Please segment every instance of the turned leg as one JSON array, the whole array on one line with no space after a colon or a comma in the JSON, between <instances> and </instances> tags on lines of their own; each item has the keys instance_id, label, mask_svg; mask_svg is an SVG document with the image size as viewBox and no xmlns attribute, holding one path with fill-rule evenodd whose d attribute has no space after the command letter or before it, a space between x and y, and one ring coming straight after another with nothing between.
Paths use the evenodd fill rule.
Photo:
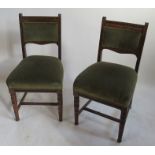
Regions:
<instances>
[{"instance_id":1,"label":"turned leg","mask_svg":"<svg viewBox=\"0 0 155 155\"><path fill-rule=\"evenodd\" d=\"M17 101L16 92L12 90L10 90L11 99L13 107L14 113L15 113L15 117L16 121L20 121L19 120L18 108Z\"/></svg>"},{"instance_id":2,"label":"turned leg","mask_svg":"<svg viewBox=\"0 0 155 155\"><path fill-rule=\"evenodd\" d=\"M62 92L58 92L57 96L58 94L58 109L59 117L59 121L62 121L63 119L63 99Z\"/></svg>"},{"instance_id":3,"label":"turned leg","mask_svg":"<svg viewBox=\"0 0 155 155\"><path fill-rule=\"evenodd\" d=\"M78 119L79 116L79 96L74 96L74 107L75 121L75 125L79 125L78 124L79 119L78 121L79 117Z\"/></svg>"}]
</instances>

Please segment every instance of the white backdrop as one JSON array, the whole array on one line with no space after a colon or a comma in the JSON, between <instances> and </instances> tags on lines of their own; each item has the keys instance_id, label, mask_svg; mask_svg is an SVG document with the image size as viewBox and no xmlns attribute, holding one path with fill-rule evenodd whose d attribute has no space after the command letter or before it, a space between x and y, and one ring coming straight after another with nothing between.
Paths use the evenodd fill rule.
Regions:
<instances>
[{"instance_id":1,"label":"white backdrop","mask_svg":"<svg viewBox=\"0 0 155 155\"><path fill-rule=\"evenodd\" d=\"M73 104L72 85L76 76L89 65L96 62L101 22L102 17L105 16L110 20L114 20L144 24L145 22L149 22L149 26L140 66L138 83L134 97L134 103L127 124L125 136L126 141L123 142L122 145L155 145L155 134L154 136L155 127L153 123L155 120L154 104L155 78L155 59L155 50L155 17L154 19L155 9L0 9L0 93L0 124L3 128L0 129L0 145L116 145L115 140L111 140L110 137L117 137L117 127L112 125L113 122L100 118L84 113L80 118L81 122L80 126L75 128L74 123ZM62 16L62 60L65 74L64 81L64 121L60 129L60 126L54 114L57 113L55 109L51 108L33 107L28 106L20 110L21 121L18 123L14 122L14 117L9 94L5 81L9 74L22 59L18 13L20 12L24 15L44 16L54 16L61 12ZM134 56L116 54L108 51L103 54L103 59L106 60L133 66L135 60ZM57 47L49 45L41 47L37 45L28 45L28 54L34 54L57 55ZM36 97L36 99L51 99L51 95L47 98L43 93L42 95L32 94L31 98ZM111 111L111 113L117 115L117 111ZM109 112L109 110L103 107L105 111ZM101 106L97 107L95 103L96 108L100 109ZM36 127L38 132L40 136L36 133ZM54 136L58 138L53 140L52 140ZM12 129L10 133L10 128Z\"/></svg>"},{"instance_id":2,"label":"white backdrop","mask_svg":"<svg viewBox=\"0 0 155 155\"><path fill-rule=\"evenodd\" d=\"M155 84L155 69L154 65L155 51L154 53L155 45L155 20L154 16L155 12L155 9L0 9L0 65L1 75L2 79L6 78L8 74L17 64L22 58L20 39L18 14L20 11L24 15L45 15L49 16L56 15L61 12L62 16L62 60L64 65L65 75L65 85L67 86L66 82L72 83L75 77L84 69L88 66L96 61L100 30L101 20L102 16L106 16L108 19L143 24L146 22L149 22L149 26L145 44L139 71L139 83L153 85ZM124 63L128 65L133 65L135 61L135 57L133 56L118 55L118 54L110 52L106 52L103 55L103 59L120 63ZM28 44L29 54L50 54L57 55L57 47L46 46L42 47L34 45L30 46ZM53 53L50 51L54 51Z\"/></svg>"}]
</instances>

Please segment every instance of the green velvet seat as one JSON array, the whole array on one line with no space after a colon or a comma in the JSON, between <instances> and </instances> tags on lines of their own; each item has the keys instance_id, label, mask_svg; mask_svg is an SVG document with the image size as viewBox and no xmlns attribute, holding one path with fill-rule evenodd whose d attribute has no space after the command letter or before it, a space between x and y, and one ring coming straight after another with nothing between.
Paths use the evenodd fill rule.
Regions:
<instances>
[{"instance_id":1,"label":"green velvet seat","mask_svg":"<svg viewBox=\"0 0 155 155\"><path fill-rule=\"evenodd\" d=\"M16 68L11 72L6 81L10 94L16 121L20 120L19 114L19 110L22 105L34 105L53 106L57 106L58 108L59 121L63 121L63 94L62 96L63 90L63 66L61 60L61 14L58 14L58 16L24 16L21 14L19 14L19 21L20 29L21 43L23 58ZM48 44L53 44L57 45L58 57L48 56L44 56L44 50L41 55L37 55L29 56L27 47L26 49L28 43L41 45L40 46ZM37 101L33 102L29 101L26 101L26 97L28 93L33 93L55 93L57 97L57 101L53 102L45 102ZM18 102L17 98L17 93L19 92L24 93L22 97Z\"/></svg>"},{"instance_id":2,"label":"green velvet seat","mask_svg":"<svg viewBox=\"0 0 155 155\"><path fill-rule=\"evenodd\" d=\"M63 68L62 64L60 60L54 57L50 56L30 56L28 57L23 59L20 63L11 73L7 79L7 84L10 89L21 90L47 90L51 91L60 90L62 89L63 73Z\"/></svg>"},{"instance_id":3,"label":"green velvet seat","mask_svg":"<svg viewBox=\"0 0 155 155\"><path fill-rule=\"evenodd\" d=\"M117 64L105 62L99 62L92 65L83 71L76 79L73 86L74 90L74 92L84 96L90 98L96 99L97 101L104 102L104 101L116 104L119 106L127 107L130 102L132 98L135 86L137 79L137 73L131 68Z\"/></svg>"},{"instance_id":4,"label":"green velvet seat","mask_svg":"<svg viewBox=\"0 0 155 155\"><path fill-rule=\"evenodd\" d=\"M145 23L145 25L136 24L123 22L107 20L105 16L102 18L100 38L98 49L97 63L94 64L85 69L83 72L78 75L74 82L73 87L74 103L75 125L78 125L79 121L79 116L83 110L106 118L119 123L119 129L117 142L121 142L125 125L129 110L131 109L132 101L137 80L137 76L140 62L144 44L145 39L148 26L148 23ZM104 51L107 49L121 54L131 54L136 56L137 60L134 68L131 68L119 63L117 64L109 62L103 62L102 59ZM120 110L120 117L114 117L96 110L95 107L88 106L92 101L97 101L97 102L114 108ZM83 97L89 100L81 108L80 106L80 97Z\"/></svg>"}]
</instances>

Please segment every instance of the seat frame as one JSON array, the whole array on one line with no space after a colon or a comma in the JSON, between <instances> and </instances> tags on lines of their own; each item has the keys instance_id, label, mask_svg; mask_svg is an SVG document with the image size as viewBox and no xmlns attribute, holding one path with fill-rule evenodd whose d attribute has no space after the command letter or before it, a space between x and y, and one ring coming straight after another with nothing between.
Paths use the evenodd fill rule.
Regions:
<instances>
[{"instance_id":1,"label":"seat frame","mask_svg":"<svg viewBox=\"0 0 155 155\"><path fill-rule=\"evenodd\" d=\"M57 44L58 48L58 57L61 61L61 14L58 14L58 16L51 16L53 17L47 16L22 16L21 12L19 15L20 28L20 32L22 49L23 59L27 57L26 48L26 44L29 43L39 44L41 45L46 44L53 43ZM32 90L25 89L21 90L15 89L9 89L10 95L11 95L11 99L15 115L16 122L20 120L19 115L19 110L22 104L23 105L35 105L58 106L59 121L62 121L63 119L63 99L62 90L54 90L50 91L45 89L39 89L41 90L36 89ZM58 23L58 41L56 42L35 41L31 42L25 42L24 39L23 29L22 22L25 22L23 21L38 22L43 22L54 21ZM38 93L56 93L57 95L57 102L28 102L24 101L25 98L29 91L29 93L35 92ZM23 92L24 94L19 103L17 103L17 98L16 93L19 92Z\"/></svg>"},{"instance_id":2,"label":"seat frame","mask_svg":"<svg viewBox=\"0 0 155 155\"><path fill-rule=\"evenodd\" d=\"M104 18L103 16L101 26L101 30L99 44L98 51L97 62L101 62L103 49L107 49L123 54L132 54L136 55L137 61L136 60L135 71L138 73L139 66L143 49L144 44L147 30L148 26L148 23L145 23L145 25L141 25L129 23L114 21L107 20L105 16ZM79 113L80 115L82 111L86 111L92 113L106 118L119 123L119 131L118 135L117 142L121 142L122 140L122 139L124 128L128 114L132 104L132 98L129 105L130 106L124 107L120 105L117 105L110 102L97 100L94 98L89 96L85 96L79 93L74 91L73 93L74 95L74 109L75 121L75 125L78 125L79 123ZM111 26L115 28L119 27L122 28L126 28L131 29L136 31L141 32L141 36L137 50L133 51L128 50L126 51L121 50L123 49L116 48L118 49L114 48L103 47L102 43L104 38L103 37L104 33L103 35L104 26ZM97 102L117 109L120 110L120 117L119 119L106 114L100 112L87 107L91 102L92 100ZM80 97L83 97L89 99L84 106L79 109L79 101Z\"/></svg>"}]
</instances>

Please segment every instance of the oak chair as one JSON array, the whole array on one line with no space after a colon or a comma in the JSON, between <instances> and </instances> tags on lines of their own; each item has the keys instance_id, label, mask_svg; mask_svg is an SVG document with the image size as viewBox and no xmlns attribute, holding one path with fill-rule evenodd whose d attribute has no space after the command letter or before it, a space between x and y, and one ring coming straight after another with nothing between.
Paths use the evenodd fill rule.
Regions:
<instances>
[{"instance_id":1,"label":"oak chair","mask_svg":"<svg viewBox=\"0 0 155 155\"><path fill-rule=\"evenodd\" d=\"M75 80L73 85L74 103L75 121L75 125L78 125L79 119L79 114L84 110L98 115L109 119L115 121L119 123L119 132L117 142L121 142L125 124L129 110L131 106L135 87L137 79L137 75L141 58L144 43L148 26L148 22L143 25L122 22L114 21L107 20L106 17L103 17L102 20L100 38L98 52L97 63L90 66L81 73L78 76ZM133 54L137 57L135 68L133 69L129 67L123 65L107 62L102 62L102 53L104 49L108 49L118 53L125 54ZM92 109L86 106L90 105L91 99L98 102L115 108L121 110L120 119L116 118ZM87 103L79 110L79 100L80 96L89 99Z\"/></svg>"},{"instance_id":2,"label":"oak chair","mask_svg":"<svg viewBox=\"0 0 155 155\"><path fill-rule=\"evenodd\" d=\"M62 95L63 79L63 66L61 62L61 15L51 17L47 16L22 16L22 14L19 14L21 40L23 59L12 72L11 72L6 81L10 93L16 120L17 122L19 119L19 115L18 111L19 111L21 105L45 105L58 106L59 121L62 121L63 109L63 99ZM58 58L51 56L44 56L40 55L27 56L26 47L27 43L32 43L42 45L51 43L58 45ZM32 92L55 93L57 94L57 102L38 102L32 103L34 102L28 102L24 101L25 98L28 92ZM18 105L16 94L18 92L23 92L24 94Z\"/></svg>"}]
</instances>

